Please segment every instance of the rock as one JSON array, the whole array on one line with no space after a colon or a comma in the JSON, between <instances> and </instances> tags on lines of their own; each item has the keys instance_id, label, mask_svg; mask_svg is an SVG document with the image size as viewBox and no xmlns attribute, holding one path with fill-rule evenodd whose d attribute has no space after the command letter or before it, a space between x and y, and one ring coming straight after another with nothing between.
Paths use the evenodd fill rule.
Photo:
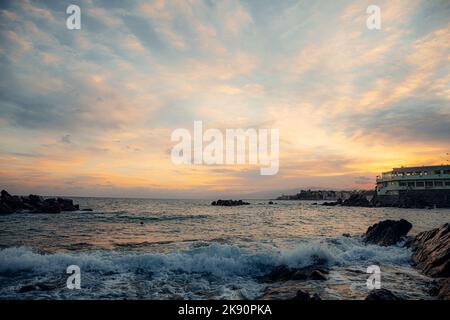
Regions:
<instances>
[{"instance_id":1,"label":"rock","mask_svg":"<svg viewBox=\"0 0 450 320\"><path fill-rule=\"evenodd\" d=\"M24 209L24 204L20 197L10 195L6 190L2 190L1 193L1 198L0 198L2 203L5 204L15 212Z\"/></svg>"},{"instance_id":2,"label":"rock","mask_svg":"<svg viewBox=\"0 0 450 320\"><path fill-rule=\"evenodd\" d=\"M412 242L411 247L414 252L412 257L416 267L420 269L425 274L432 277L450 277L450 225L447 223L438 228L418 234Z\"/></svg>"},{"instance_id":3,"label":"rock","mask_svg":"<svg viewBox=\"0 0 450 320\"><path fill-rule=\"evenodd\" d=\"M73 204L73 200L60 198L54 199L56 198L45 199L41 196L31 194L28 196L19 197L10 195L6 190L2 190L0 200L0 214L7 214L19 212L42 213L58 213L62 211L75 211L79 210L79 204Z\"/></svg>"},{"instance_id":4,"label":"rock","mask_svg":"<svg viewBox=\"0 0 450 320\"><path fill-rule=\"evenodd\" d=\"M309 301L320 301L321 299L319 295L318 294L314 294L312 297L308 292L302 290L298 290L296 293L295 297L292 298L292 300Z\"/></svg>"},{"instance_id":5,"label":"rock","mask_svg":"<svg viewBox=\"0 0 450 320\"><path fill-rule=\"evenodd\" d=\"M57 198L57 202L60 206L61 207L61 211L78 211L79 209L79 205L74 205L72 199L69 199Z\"/></svg>"},{"instance_id":6,"label":"rock","mask_svg":"<svg viewBox=\"0 0 450 320\"><path fill-rule=\"evenodd\" d=\"M309 293L306 292L301 290L298 290L295 296L292 300L293 300L309 301L310 300L310 296Z\"/></svg>"},{"instance_id":7,"label":"rock","mask_svg":"<svg viewBox=\"0 0 450 320\"><path fill-rule=\"evenodd\" d=\"M342 205L345 206L350 206L367 207L371 207L372 205L370 201L368 200L367 199L365 194L361 193L354 193L347 199L342 202Z\"/></svg>"},{"instance_id":8,"label":"rock","mask_svg":"<svg viewBox=\"0 0 450 320\"><path fill-rule=\"evenodd\" d=\"M322 205L325 206L334 206L338 205L338 202L323 202Z\"/></svg>"},{"instance_id":9,"label":"rock","mask_svg":"<svg viewBox=\"0 0 450 320\"><path fill-rule=\"evenodd\" d=\"M251 203L245 202L242 200L222 200L218 199L220 200L214 201L211 204L211 205L216 206L237 206L244 205L248 205Z\"/></svg>"},{"instance_id":10,"label":"rock","mask_svg":"<svg viewBox=\"0 0 450 320\"><path fill-rule=\"evenodd\" d=\"M366 243L375 244L383 246L387 246L396 244L403 237L407 234L412 227L412 224L405 220L402 219L398 221L390 220L385 220L378 223L368 228L367 232L363 236L363 241Z\"/></svg>"},{"instance_id":11,"label":"rock","mask_svg":"<svg viewBox=\"0 0 450 320\"><path fill-rule=\"evenodd\" d=\"M349 238L352 236L348 233L343 233L342 236L345 237Z\"/></svg>"},{"instance_id":12,"label":"rock","mask_svg":"<svg viewBox=\"0 0 450 320\"><path fill-rule=\"evenodd\" d=\"M386 289L375 289L370 292L365 299L366 300L387 300L396 301L405 300L397 296L390 291Z\"/></svg>"},{"instance_id":13,"label":"rock","mask_svg":"<svg viewBox=\"0 0 450 320\"><path fill-rule=\"evenodd\" d=\"M322 300L320 296L316 293L311 297L312 302L313 301L320 301Z\"/></svg>"},{"instance_id":14,"label":"rock","mask_svg":"<svg viewBox=\"0 0 450 320\"><path fill-rule=\"evenodd\" d=\"M275 203L273 201L269 201L268 204L273 205Z\"/></svg>"},{"instance_id":15,"label":"rock","mask_svg":"<svg viewBox=\"0 0 450 320\"><path fill-rule=\"evenodd\" d=\"M437 299L442 300L450 300L450 278L446 278L441 284L437 297Z\"/></svg>"},{"instance_id":16,"label":"rock","mask_svg":"<svg viewBox=\"0 0 450 320\"><path fill-rule=\"evenodd\" d=\"M81 211L87 212L91 212L94 210L90 208L85 208L80 210Z\"/></svg>"},{"instance_id":17,"label":"rock","mask_svg":"<svg viewBox=\"0 0 450 320\"><path fill-rule=\"evenodd\" d=\"M5 215L14 213L14 209L13 211L12 208L9 207L6 203L0 202L0 215Z\"/></svg>"},{"instance_id":18,"label":"rock","mask_svg":"<svg viewBox=\"0 0 450 320\"><path fill-rule=\"evenodd\" d=\"M322 280L327 280L327 278L326 273L325 273L321 270L315 270L311 272L310 276L311 280L319 280L324 281Z\"/></svg>"},{"instance_id":19,"label":"rock","mask_svg":"<svg viewBox=\"0 0 450 320\"><path fill-rule=\"evenodd\" d=\"M328 272L325 268L321 268L316 266L300 268L291 268L285 265L281 265L276 267L268 274L262 277L261 280L264 282L289 281L290 280L326 280Z\"/></svg>"},{"instance_id":20,"label":"rock","mask_svg":"<svg viewBox=\"0 0 450 320\"><path fill-rule=\"evenodd\" d=\"M322 203L322 205L327 206L331 206L342 205L342 203L343 203L341 198L340 197L337 201L333 202L326 202Z\"/></svg>"}]
</instances>

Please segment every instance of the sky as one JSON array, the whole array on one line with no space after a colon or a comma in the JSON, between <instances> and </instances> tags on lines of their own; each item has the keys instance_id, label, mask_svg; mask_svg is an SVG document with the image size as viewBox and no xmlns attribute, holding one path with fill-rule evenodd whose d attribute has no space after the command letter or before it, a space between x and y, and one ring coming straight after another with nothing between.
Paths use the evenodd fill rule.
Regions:
<instances>
[{"instance_id":1,"label":"sky","mask_svg":"<svg viewBox=\"0 0 450 320\"><path fill-rule=\"evenodd\" d=\"M450 146L450 0L330 1L253 0L239 1L190 0L126 1L113 0L61 1L1 0L0 6L0 187L17 194L169 198L266 197L307 188L336 189L373 189L376 175L393 167L448 163ZM194 120L201 120L206 128L277 128L280 135L280 159L278 174L271 176L260 176L260 165L175 165L171 160L171 133L178 128L193 130ZM81 30L66 29L66 8L70 3L81 7ZM381 8L381 30L368 30L366 8L373 4Z\"/></svg>"}]
</instances>

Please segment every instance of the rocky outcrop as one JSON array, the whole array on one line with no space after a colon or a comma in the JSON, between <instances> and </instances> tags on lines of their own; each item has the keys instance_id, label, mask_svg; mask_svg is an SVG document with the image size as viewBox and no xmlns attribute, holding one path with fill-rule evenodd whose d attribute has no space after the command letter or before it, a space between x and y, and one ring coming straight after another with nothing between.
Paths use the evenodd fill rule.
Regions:
<instances>
[{"instance_id":1,"label":"rocky outcrop","mask_svg":"<svg viewBox=\"0 0 450 320\"><path fill-rule=\"evenodd\" d=\"M347 199L343 201L342 206L348 206L367 207L371 207L372 205L370 201L369 201L364 193L354 193Z\"/></svg>"},{"instance_id":2,"label":"rocky outcrop","mask_svg":"<svg viewBox=\"0 0 450 320\"><path fill-rule=\"evenodd\" d=\"M245 202L242 200L222 200L218 199L220 200L214 201L210 204L213 206L237 206L246 205L250 205L250 203L246 202Z\"/></svg>"},{"instance_id":3,"label":"rocky outcrop","mask_svg":"<svg viewBox=\"0 0 450 320\"><path fill-rule=\"evenodd\" d=\"M365 299L366 300L379 300L377 301L384 300L388 300L395 301L404 300L404 299L397 296L390 291L386 289L375 289L370 292Z\"/></svg>"},{"instance_id":4,"label":"rocky outcrop","mask_svg":"<svg viewBox=\"0 0 450 320\"><path fill-rule=\"evenodd\" d=\"M388 246L396 244L399 241L407 234L412 227L412 224L405 220L403 219L398 221L390 220L385 220L375 224L369 228L362 238L365 243L381 245L382 246Z\"/></svg>"},{"instance_id":5,"label":"rocky outcrop","mask_svg":"<svg viewBox=\"0 0 450 320\"><path fill-rule=\"evenodd\" d=\"M333 202L326 202L322 203L322 205L327 206L333 206L340 205L345 206L366 207L372 207L373 205L367 198L367 194L364 192L359 192L357 193L352 193L348 199L344 200L343 200L339 198L337 201Z\"/></svg>"},{"instance_id":6,"label":"rocky outcrop","mask_svg":"<svg viewBox=\"0 0 450 320\"><path fill-rule=\"evenodd\" d=\"M417 267L425 274L432 277L450 277L450 225L447 223L438 228L418 234L412 242L411 246L414 251L413 260Z\"/></svg>"},{"instance_id":7,"label":"rocky outcrop","mask_svg":"<svg viewBox=\"0 0 450 320\"><path fill-rule=\"evenodd\" d=\"M61 198L51 198L45 199L41 196L36 195L22 196L10 195L6 190L2 190L0 200L0 214L9 214L21 212L38 213L59 213L63 211L75 211L79 210L79 205L73 203L73 200Z\"/></svg>"}]
</instances>

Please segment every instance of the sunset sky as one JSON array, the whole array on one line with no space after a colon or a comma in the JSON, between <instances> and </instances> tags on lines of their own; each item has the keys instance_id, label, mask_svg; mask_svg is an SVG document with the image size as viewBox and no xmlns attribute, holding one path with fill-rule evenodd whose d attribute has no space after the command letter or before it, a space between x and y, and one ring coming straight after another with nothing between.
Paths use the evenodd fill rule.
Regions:
<instances>
[{"instance_id":1,"label":"sunset sky","mask_svg":"<svg viewBox=\"0 0 450 320\"><path fill-rule=\"evenodd\" d=\"M18 194L37 193L47 195L195 198L272 196L300 188L373 189L376 174L399 166L448 163L450 146L450 0L332 1L275 1L271 0L223 1L172 0L147 2L110 0L96 1L20 1L0 1L0 187ZM202 120L206 128L278 128L280 132L280 169L276 176L260 176L259 165L173 165L170 156L172 131L178 128L193 129L193 120ZM81 30L67 30L66 25L66 6L77 3L81 9ZM371 3L381 7L381 30L368 30L366 9Z\"/></svg>"}]
</instances>

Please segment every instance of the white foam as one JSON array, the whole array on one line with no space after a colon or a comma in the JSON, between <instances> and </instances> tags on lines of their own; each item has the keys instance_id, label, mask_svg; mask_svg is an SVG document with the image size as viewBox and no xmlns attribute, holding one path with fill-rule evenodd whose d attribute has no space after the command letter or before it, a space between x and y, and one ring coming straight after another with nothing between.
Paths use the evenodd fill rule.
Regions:
<instances>
[{"instance_id":1,"label":"white foam","mask_svg":"<svg viewBox=\"0 0 450 320\"><path fill-rule=\"evenodd\" d=\"M411 251L399 246L382 247L374 245L364 245L357 239L344 237L330 243L325 241L313 241L301 244L292 249L286 250L272 249L255 252L235 246L216 243L186 251L179 251L167 254L155 253L135 253L99 251L93 251L85 253L64 253L42 254L25 247L15 247L0 250L0 273L28 272L41 273L60 271L64 271L67 266L73 264L79 265L82 270L106 272L112 271L119 272L132 272L138 270L155 273L169 271L191 273L205 273L221 277L233 275L244 276L256 276L268 271L275 266L283 264L293 267L305 267L316 263L320 260L331 266L336 265L344 266L349 265L375 263L406 264L410 262Z\"/></svg>"}]
</instances>

